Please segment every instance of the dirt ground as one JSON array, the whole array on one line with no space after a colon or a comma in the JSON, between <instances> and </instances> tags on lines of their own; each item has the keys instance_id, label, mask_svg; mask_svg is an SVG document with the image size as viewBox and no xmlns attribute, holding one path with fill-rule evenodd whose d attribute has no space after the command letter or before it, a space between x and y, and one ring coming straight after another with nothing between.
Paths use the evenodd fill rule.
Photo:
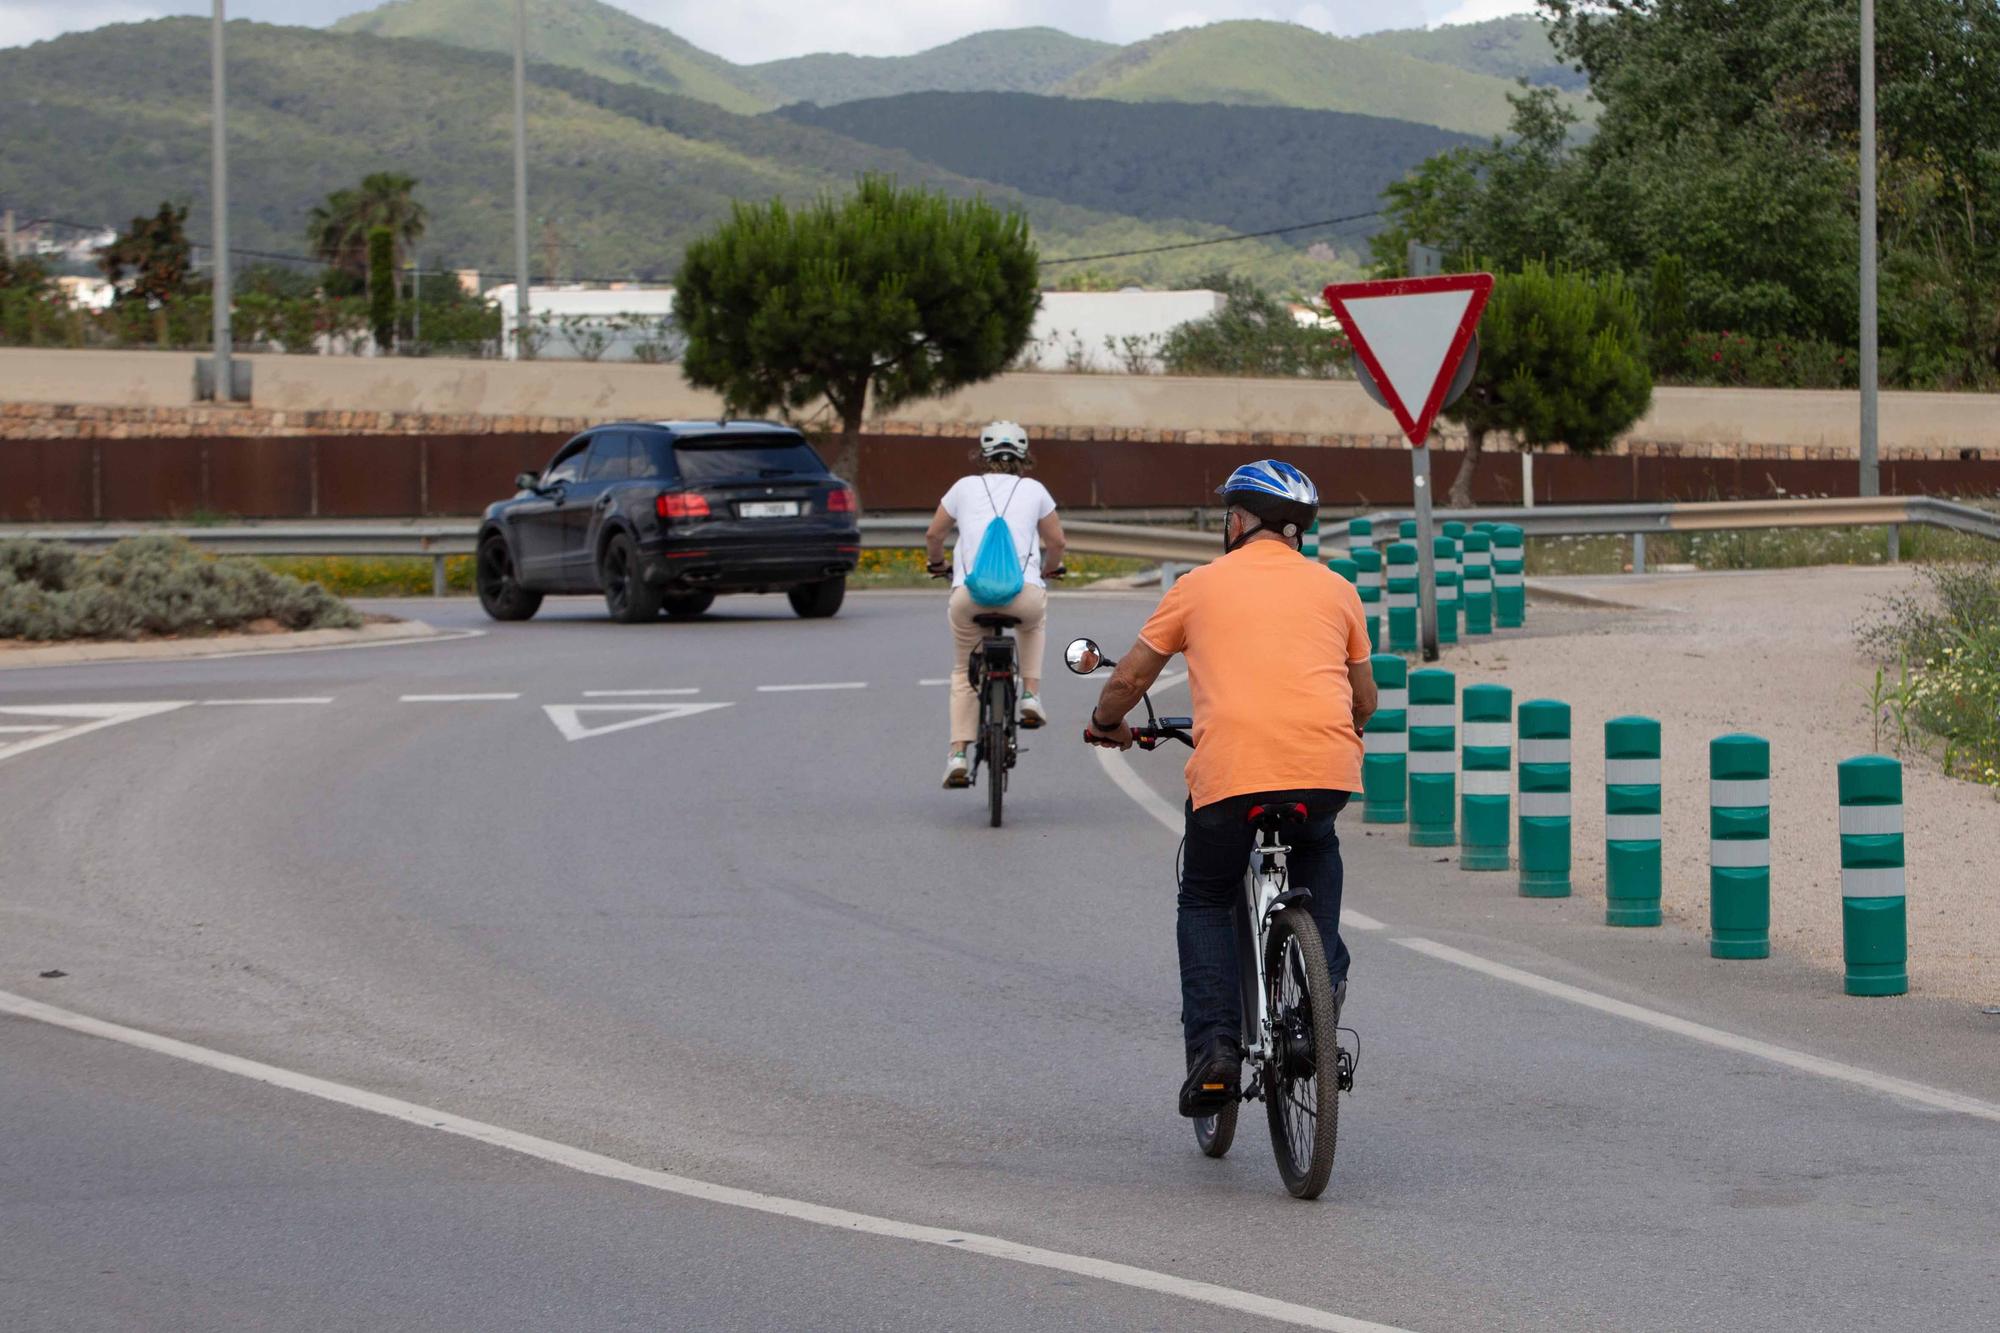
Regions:
<instances>
[{"instance_id":1,"label":"dirt ground","mask_svg":"<svg viewBox=\"0 0 2000 1333\"><path fill-rule=\"evenodd\" d=\"M1708 916L1708 741L1727 732L1748 731L1770 739L1772 750L1772 939L1774 950L1803 955L1838 978L1842 970L1836 764L1876 748L1869 701L1875 668L1855 645L1853 628L1877 597L1913 584L1907 568L1836 567L1769 572L1546 580L1548 588L1616 599L1632 609L1592 609L1532 600L1526 629L1447 649L1443 664L1457 671L1459 686L1486 681L1510 685L1518 703L1543 696L1572 704L1575 894L1601 911L1604 892L1603 723L1623 713L1655 717L1663 726L1664 911L1668 918L1706 932ZM2000 1006L2000 806L1990 789L1941 777L1934 763L1914 754L1904 758L1911 992Z\"/></svg>"}]
</instances>

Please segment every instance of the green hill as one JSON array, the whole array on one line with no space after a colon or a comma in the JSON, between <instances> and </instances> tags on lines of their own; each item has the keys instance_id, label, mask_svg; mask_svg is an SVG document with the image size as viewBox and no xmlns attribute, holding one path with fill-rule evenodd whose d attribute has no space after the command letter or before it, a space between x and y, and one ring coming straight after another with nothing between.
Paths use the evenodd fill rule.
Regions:
<instances>
[{"instance_id":1,"label":"green hill","mask_svg":"<svg viewBox=\"0 0 2000 1333\"><path fill-rule=\"evenodd\" d=\"M1479 141L1430 126L1343 113L1287 108L1127 102L974 92L913 94L827 106L793 106L778 114L868 143L899 149L951 171L1088 208L1152 219L1195 219L1246 232L1375 210L1382 190L1430 155ZM1375 229L1369 223L1343 229L1350 240Z\"/></svg>"},{"instance_id":2,"label":"green hill","mask_svg":"<svg viewBox=\"0 0 2000 1333\"><path fill-rule=\"evenodd\" d=\"M1117 49L1115 45L1072 36L1049 27L986 31L906 57L867 57L843 54L816 54L750 66L749 71L787 103L806 102L827 106L863 99L926 91L996 91L1046 93Z\"/></svg>"},{"instance_id":3,"label":"green hill","mask_svg":"<svg viewBox=\"0 0 2000 1333\"><path fill-rule=\"evenodd\" d=\"M1142 248L1217 234L1212 226L1143 221L1038 198L933 167L909 155L778 118L738 116L703 102L551 65L530 70L530 181L537 270L553 250L557 277L662 277L672 272L687 241L727 217L734 200L795 199L846 188L859 171L885 171L961 195L978 192L1026 211L1047 256ZM431 43L238 22L229 25L232 241L249 249L301 254L308 210L329 192L385 168L415 175L432 220L422 251L426 262L503 273L511 267L511 60ZM0 189L26 213L88 223L121 223L169 198L192 203L191 235L208 236L208 22L192 18L113 26L0 53ZM1200 272L1217 254L1199 251L1099 265L1102 273L1129 280L1163 281ZM1299 252L1254 243L1229 248L1228 258L1274 280L1294 271Z\"/></svg>"},{"instance_id":4,"label":"green hill","mask_svg":"<svg viewBox=\"0 0 2000 1333\"><path fill-rule=\"evenodd\" d=\"M630 82L705 101L746 114L768 109L782 99L771 96L751 73L619 8L596 0L535 0L529 7L529 59L576 68L613 81ZM471 49L512 53L514 5L511 0L393 0L376 9L350 16L332 25L335 32L433 40Z\"/></svg>"},{"instance_id":5,"label":"green hill","mask_svg":"<svg viewBox=\"0 0 2000 1333\"><path fill-rule=\"evenodd\" d=\"M1558 59L1544 24L1535 17L1524 15L1427 30L1409 29L1379 32L1356 39L1361 45L1509 80L1525 78L1528 82L1580 93L1589 87L1586 75Z\"/></svg>"},{"instance_id":6,"label":"green hill","mask_svg":"<svg viewBox=\"0 0 2000 1333\"><path fill-rule=\"evenodd\" d=\"M1068 81L1059 91L1066 95L1132 101L1215 102L1265 106L1278 105L1352 112L1433 125L1470 134L1489 135L1506 130L1512 112L1505 96L1514 89L1508 81L1328 36L1299 25L1244 19L1177 31L1126 47Z\"/></svg>"}]
</instances>

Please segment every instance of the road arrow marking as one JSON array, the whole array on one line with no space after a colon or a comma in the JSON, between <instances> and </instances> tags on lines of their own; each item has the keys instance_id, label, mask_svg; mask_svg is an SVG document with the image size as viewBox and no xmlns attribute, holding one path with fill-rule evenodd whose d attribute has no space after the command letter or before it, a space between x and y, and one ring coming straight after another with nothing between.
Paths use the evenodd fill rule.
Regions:
<instances>
[{"instance_id":1,"label":"road arrow marking","mask_svg":"<svg viewBox=\"0 0 2000 1333\"><path fill-rule=\"evenodd\" d=\"M544 705L544 711L566 739L572 742L673 719L712 711L732 706L728 703L644 703L629 704ZM586 720L582 714L622 714L622 720L598 723Z\"/></svg>"},{"instance_id":2,"label":"road arrow marking","mask_svg":"<svg viewBox=\"0 0 2000 1333\"><path fill-rule=\"evenodd\" d=\"M62 725L32 738L0 744L0 761L111 726L188 707L189 701L155 701L138 703L0 705L0 719L17 715L32 718L73 719L77 725Z\"/></svg>"}]
</instances>

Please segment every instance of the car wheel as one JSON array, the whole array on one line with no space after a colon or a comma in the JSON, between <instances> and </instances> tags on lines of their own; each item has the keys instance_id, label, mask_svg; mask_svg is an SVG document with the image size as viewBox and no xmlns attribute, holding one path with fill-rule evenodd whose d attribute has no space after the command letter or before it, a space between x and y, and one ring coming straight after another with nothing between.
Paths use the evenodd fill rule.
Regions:
<instances>
[{"instance_id":1,"label":"car wheel","mask_svg":"<svg viewBox=\"0 0 2000 1333\"><path fill-rule=\"evenodd\" d=\"M475 585L483 610L496 621L523 621L532 617L542 604L544 594L525 588L520 584L511 551L505 538L495 534L480 545L476 558Z\"/></svg>"},{"instance_id":2,"label":"car wheel","mask_svg":"<svg viewBox=\"0 0 2000 1333\"><path fill-rule=\"evenodd\" d=\"M670 619L679 620L696 618L707 612L714 603L716 594L712 592L699 591L686 593L669 593L663 599L663 612Z\"/></svg>"},{"instance_id":3,"label":"car wheel","mask_svg":"<svg viewBox=\"0 0 2000 1333\"><path fill-rule=\"evenodd\" d=\"M628 534L620 533L613 536L600 558L599 579L611 618L618 623L644 623L656 620L660 613L661 593L645 582L640 558L636 544Z\"/></svg>"},{"instance_id":4,"label":"car wheel","mask_svg":"<svg viewBox=\"0 0 2000 1333\"><path fill-rule=\"evenodd\" d=\"M795 612L802 618L825 618L833 616L843 604L846 583L845 576L841 575L816 582L796 586L788 591L788 598Z\"/></svg>"}]
</instances>

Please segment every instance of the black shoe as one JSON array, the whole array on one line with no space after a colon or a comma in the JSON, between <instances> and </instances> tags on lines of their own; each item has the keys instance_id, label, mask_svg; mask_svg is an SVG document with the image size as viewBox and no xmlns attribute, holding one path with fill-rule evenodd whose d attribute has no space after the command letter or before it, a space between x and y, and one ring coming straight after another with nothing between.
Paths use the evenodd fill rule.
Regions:
<instances>
[{"instance_id":1,"label":"black shoe","mask_svg":"<svg viewBox=\"0 0 2000 1333\"><path fill-rule=\"evenodd\" d=\"M1236 1039L1224 1036L1211 1039L1190 1061L1190 1072L1179 1094L1179 1112L1183 1117L1196 1118L1217 1114L1225 1105L1240 1098L1242 1051Z\"/></svg>"}]
</instances>

